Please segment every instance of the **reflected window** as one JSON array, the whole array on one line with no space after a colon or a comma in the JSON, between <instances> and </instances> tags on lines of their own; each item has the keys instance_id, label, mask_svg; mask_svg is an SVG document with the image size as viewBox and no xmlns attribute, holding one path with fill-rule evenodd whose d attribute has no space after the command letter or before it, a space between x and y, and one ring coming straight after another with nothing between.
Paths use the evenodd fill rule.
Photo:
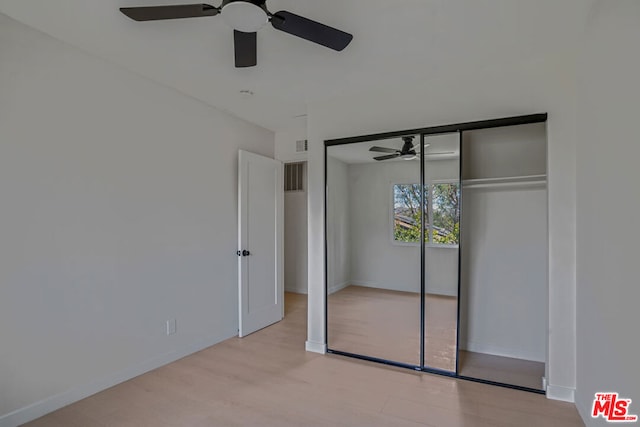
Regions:
<instances>
[{"instance_id":1,"label":"reflected window","mask_svg":"<svg viewBox=\"0 0 640 427\"><path fill-rule=\"evenodd\" d=\"M393 198L394 202L393 217L393 237L395 242L412 243L418 244L420 241L420 234L421 210L420 206L421 202L420 188L420 184L394 184L393 189Z\"/></svg>"},{"instance_id":2,"label":"reflected window","mask_svg":"<svg viewBox=\"0 0 640 427\"><path fill-rule=\"evenodd\" d=\"M458 183L438 183L431 185L430 191L432 203L431 210L432 213L431 242L435 244L447 244L456 245L459 243L460 215L459 203L460 199L460 188Z\"/></svg>"},{"instance_id":3,"label":"reflected window","mask_svg":"<svg viewBox=\"0 0 640 427\"><path fill-rule=\"evenodd\" d=\"M458 182L443 182L430 185L425 188L425 217L426 221L424 233L426 243L437 245L457 245L459 241L460 217L460 187ZM420 240L421 215L420 190L420 184L393 184L393 240L400 243L413 244L419 244Z\"/></svg>"}]
</instances>

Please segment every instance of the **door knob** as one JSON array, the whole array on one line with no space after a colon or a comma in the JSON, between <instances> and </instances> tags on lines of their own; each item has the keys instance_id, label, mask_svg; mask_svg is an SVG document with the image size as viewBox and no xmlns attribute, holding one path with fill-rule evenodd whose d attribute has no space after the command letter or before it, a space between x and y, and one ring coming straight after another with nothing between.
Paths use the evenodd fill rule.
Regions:
<instances>
[{"instance_id":1,"label":"door knob","mask_svg":"<svg viewBox=\"0 0 640 427\"><path fill-rule=\"evenodd\" d=\"M249 256L250 254L251 253L247 250L242 250L242 256Z\"/></svg>"}]
</instances>

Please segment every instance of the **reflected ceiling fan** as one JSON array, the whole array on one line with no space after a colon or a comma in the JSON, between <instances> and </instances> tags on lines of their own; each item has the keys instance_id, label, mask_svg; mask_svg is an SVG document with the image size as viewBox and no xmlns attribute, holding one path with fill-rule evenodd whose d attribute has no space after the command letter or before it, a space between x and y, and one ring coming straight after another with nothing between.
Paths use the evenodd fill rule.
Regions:
<instances>
[{"instance_id":1,"label":"reflected ceiling fan","mask_svg":"<svg viewBox=\"0 0 640 427\"><path fill-rule=\"evenodd\" d=\"M416 158L417 154L413 141L415 137L413 136L406 136L401 139L405 142L400 150L391 148L376 146L371 147L368 151L386 153L391 153L391 154L375 157L373 159L378 161L391 160L389 159L401 158L405 160L412 160Z\"/></svg>"},{"instance_id":2,"label":"reflected ceiling fan","mask_svg":"<svg viewBox=\"0 0 640 427\"><path fill-rule=\"evenodd\" d=\"M257 62L257 45L256 32L268 22L276 29L324 46L337 51L341 51L352 41L353 35L286 11L271 13L266 6L266 0L223 0L221 5L217 7L207 4L195 4L156 6L132 7L120 8L121 12L130 18L137 21L149 21L221 15L223 19L234 31L235 66L238 68L255 66Z\"/></svg>"},{"instance_id":3,"label":"reflected ceiling fan","mask_svg":"<svg viewBox=\"0 0 640 427\"><path fill-rule=\"evenodd\" d=\"M392 153L387 155L375 157L373 159L378 161L382 161L397 158L401 158L404 160L414 160L420 152L413 143L415 136L406 136L401 139L405 142L400 150L386 147L374 146L369 149L371 152ZM451 158L458 153L454 151L432 152L425 150L424 158L431 160L443 160ZM425 149L432 144L426 143L424 145Z\"/></svg>"}]
</instances>

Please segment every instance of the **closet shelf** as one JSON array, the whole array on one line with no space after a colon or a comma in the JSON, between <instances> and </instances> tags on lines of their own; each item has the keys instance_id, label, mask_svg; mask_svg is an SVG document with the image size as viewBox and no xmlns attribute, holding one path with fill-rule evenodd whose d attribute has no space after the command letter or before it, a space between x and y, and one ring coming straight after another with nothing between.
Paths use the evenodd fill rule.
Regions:
<instances>
[{"instance_id":1,"label":"closet shelf","mask_svg":"<svg viewBox=\"0 0 640 427\"><path fill-rule=\"evenodd\" d=\"M522 176L502 177L490 178L466 179L462 181L463 188L482 188L503 187L518 186L516 187L531 186L541 186L546 185L546 175L542 174L543 175L530 175Z\"/></svg>"}]
</instances>

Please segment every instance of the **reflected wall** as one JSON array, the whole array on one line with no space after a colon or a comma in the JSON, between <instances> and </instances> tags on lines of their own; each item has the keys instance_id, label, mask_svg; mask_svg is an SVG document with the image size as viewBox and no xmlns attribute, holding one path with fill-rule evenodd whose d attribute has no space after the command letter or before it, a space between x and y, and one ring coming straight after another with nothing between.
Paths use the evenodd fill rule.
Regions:
<instances>
[{"instance_id":1,"label":"reflected wall","mask_svg":"<svg viewBox=\"0 0 640 427\"><path fill-rule=\"evenodd\" d=\"M327 316L328 348L335 350L416 366L420 366L420 316L421 312L420 291L420 164L418 152L419 136L415 136L327 147Z\"/></svg>"}]
</instances>

